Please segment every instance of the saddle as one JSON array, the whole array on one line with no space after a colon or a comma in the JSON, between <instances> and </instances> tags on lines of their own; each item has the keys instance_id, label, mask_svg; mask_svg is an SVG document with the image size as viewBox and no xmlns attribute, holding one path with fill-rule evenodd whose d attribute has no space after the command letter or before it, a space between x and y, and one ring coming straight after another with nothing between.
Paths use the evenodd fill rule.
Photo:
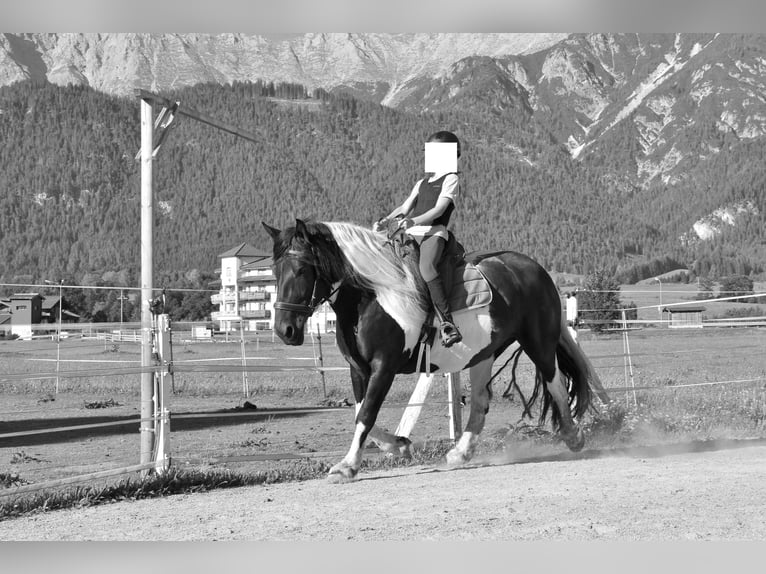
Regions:
<instances>
[{"instance_id":1,"label":"saddle","mask_svg":"<svg viewBox=\"0 0 766 574\"><path fill-rule=\"evenodd\" d=\"M474 309L489 305L492 299L492 295L490 285L479 269L473 264L466 260L466 252L462 244L457 240L452 232L448 230L448 240L440 262L436 265L443 282L450 309L453 314L460 311ZM417 272L419 268L419 247L416 241L401 229L395 228L393 222L389 227L389 243L396 254L407 265ZM433 317L429 316L427 324L431 323Z\"/></svg>"}]
</instances>

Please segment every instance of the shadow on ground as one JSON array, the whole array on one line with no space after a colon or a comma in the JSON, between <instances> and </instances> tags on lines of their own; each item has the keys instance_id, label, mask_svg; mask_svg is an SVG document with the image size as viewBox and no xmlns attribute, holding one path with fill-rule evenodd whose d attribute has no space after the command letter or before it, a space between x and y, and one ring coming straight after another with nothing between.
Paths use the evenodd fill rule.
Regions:
<instances>
[{"instance_id":1,"label":"shadow on ground","mask_svg":"<svg viewBox=\"0 0 766 574\"><path fill-rule=\"evenodd\" d=\"M0 436L0 448L5 448L77 441L86 438L139 433L140 418L134 415L116 416L98 416L66 417L41 419L35 418L10 421L0 421L0 435L18 433L23 436ZM281 417L300 418L330 410L338 410L331 408L302 409L282 408L263 410L243 408L236 408L197 412L172 412L171 420L173 432L237 426Z\"/></svg>"}]
</instances>

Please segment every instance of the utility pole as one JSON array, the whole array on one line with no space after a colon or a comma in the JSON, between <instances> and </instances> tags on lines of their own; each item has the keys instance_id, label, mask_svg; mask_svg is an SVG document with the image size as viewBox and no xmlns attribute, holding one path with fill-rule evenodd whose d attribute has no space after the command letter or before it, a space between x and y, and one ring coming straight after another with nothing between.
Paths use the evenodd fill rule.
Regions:
<instances>
[{"instance_id":1,"label":"utility pole","mask_svg":"<svg viewBox=\"0 0 766 574\"><path fill-rule=\"evenodd\" d=\"M141 375L140 442L140 464L151 463L154 449L154 381L152 349L152 314L150 308L153 292L153 145L154 132L152 100L142 97L141 102L141 211L141 334L141 363L142 371Z\"/></svg>"}]
</instances>

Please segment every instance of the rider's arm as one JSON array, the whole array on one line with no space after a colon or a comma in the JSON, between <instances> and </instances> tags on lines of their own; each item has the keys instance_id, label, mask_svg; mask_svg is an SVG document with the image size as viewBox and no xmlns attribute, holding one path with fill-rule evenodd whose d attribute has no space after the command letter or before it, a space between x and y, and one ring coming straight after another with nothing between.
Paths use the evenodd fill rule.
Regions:
<instances>
[{"instance_id":1,"label":"rider's arm","mask_svg":"<svg viewBox=\"0 0 766 574\"><path fill-rule=\"evenodd\" d=\"M405 217L413 210L417 197L420 184L419 180L413 188L409 196L403 203L392 211L389 215L384 218L386 220L398 217Z\"/></svg>"}]
</instances>

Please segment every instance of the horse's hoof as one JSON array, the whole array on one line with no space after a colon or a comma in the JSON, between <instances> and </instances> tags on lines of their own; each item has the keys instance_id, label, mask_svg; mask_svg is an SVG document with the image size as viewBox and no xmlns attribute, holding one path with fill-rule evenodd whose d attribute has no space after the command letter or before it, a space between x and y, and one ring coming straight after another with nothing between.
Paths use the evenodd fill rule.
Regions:
<instances>
[{"instance_id":1,"label":"horse's hoof","mask_svg":"<svg viewBox=\"0 0 766 574\"><path fill-rule=\"evenodd\" d=\"M470 460L470 456L455 448L453 448L447 453L446 458L447 464L450 466L459 466L464 464Z\"/></svg>"},{"instance_id":2,"label":"horse's hoof","mask_svg":"<svg viewBox=\"0 0 766 574\"><path fill-rule=\"evenodd\" d=\"M344 462L340 462L331 468L328 474L328 482L336 484L352 482L355 479L358 473L358 469L355 469L346 463Z\"/></svg>"},{"instance_id":3,"label":"horse's hoof","mask_svg":"<svg viewBox=\"0 0 766 574\"><path fill-rule=\"evenodd\" d=\"M581 451L584 446L585 442L585 438L584 434L582 430L578 428L572 435L565 437L565 442L569 449L573 452L577 452Z\"/></svg>"},{"instance_id":4,"label":"horse's hoof","mask_svg":"<svg viewBox=\"0 0 766 574\"><path fill-rule=\"evenodd\" d=\"M397 437L397 442L395 450L394 455L408 460L412 459L412 441L407 437Z\"/></svg>"}]
</instances>

